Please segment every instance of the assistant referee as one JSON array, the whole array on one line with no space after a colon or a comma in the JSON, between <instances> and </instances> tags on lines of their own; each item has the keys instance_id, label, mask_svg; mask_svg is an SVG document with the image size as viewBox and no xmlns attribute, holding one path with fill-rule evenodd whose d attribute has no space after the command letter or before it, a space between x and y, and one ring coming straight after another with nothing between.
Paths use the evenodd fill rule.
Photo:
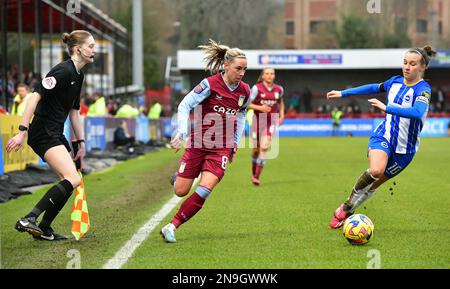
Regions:
<instances>
[{"instance_id":1,"label":"assistant referee","mask_svg":"<svg viewBox=\"0 0 450 289\"><path fill-rule=\"evenodd\" d=\"M22 148L28 132L28 144L49 166L59 177L61 181L52 187L26 216L17 221L15 229L21 232L27 232L37 239L52 241L68 239L64 236L56 233L51 229L51 224L68 200L75 188L80 185L81 180L77 172L74 161L79 159L83 160L85 150L84 141L84 133L79 114L80 104L80 96L84 75L81 69L86 65L94 61L96 43L90 32L82 30L77 30L70 33L63 33L62 40L67 46L70 58L52 68L28 100L18 134L9 140L6 148L8 152L17 151ZM63 134L65 120L69 117L79 148L77 155L72 158L70 145ZM39 226L36 223L39 216L45 212ZM34 117L30 125L30 120L34 113Z\"/></svg>"}]
</instances>

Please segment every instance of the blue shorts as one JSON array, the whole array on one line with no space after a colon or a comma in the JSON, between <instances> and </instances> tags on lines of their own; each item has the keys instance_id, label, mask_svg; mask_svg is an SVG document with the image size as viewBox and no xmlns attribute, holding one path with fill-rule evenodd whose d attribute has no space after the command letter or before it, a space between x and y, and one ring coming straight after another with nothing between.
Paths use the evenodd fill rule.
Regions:
<instances>
[{"instance_id":1,"label":"blue shorts","mask_svg":"<svg viewBox=\"0 0 450 289\"><path fill-rule=\"evenodd\" d=\"M411 162L415 154L400 154L396 153L394 148L392 146L384 137L378 136L371 136L368 146L369 150L376 149L382 150L386 152L388 156L388 162L384 174L387 178L392 178L397 175L407 167Z\"/></svg>"}]
</instances>

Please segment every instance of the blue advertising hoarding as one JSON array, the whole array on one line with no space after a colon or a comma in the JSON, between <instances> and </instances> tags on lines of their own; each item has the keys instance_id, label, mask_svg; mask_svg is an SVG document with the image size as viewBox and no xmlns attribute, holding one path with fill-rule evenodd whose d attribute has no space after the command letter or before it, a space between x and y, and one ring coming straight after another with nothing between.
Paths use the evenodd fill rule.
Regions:
<instances>
[{"instance_id":1,"label":"blue advertising hoarding","mask_svg":"<svg viewBox=\"0 0 450 289\"><path fill-rule=\"evenodd\" d=\"M450 118L426 118L425 121L424 126L419 136L422 137L444 137L449 136L448 132L449 128ZM378 118L374 119L374 127L378 126L384 119L382 118Z\"/></svg>"},{"instance_id":2,"label":"blue advertising hoarding","mask_svg":"<svg viewBox=\"0 0 450 289\"><path fill-rule=\"evenodd\" d=\"M279 137L299 137L306 136L310 137L331 136L345 136L349 135L356 136L366 136L370 135L374 128L372 119L343 119L339 128L333 128L332 121L331 119L286 119L281 127L279 127Z\"/></svg>"},{"instance_id":3,"label":"blue advertising hoarding","mask_svg":"<svg viewBox=\"0 0 450 289\"><path fill-rule=\"evenodd\" d=\"M432 59L430 63L430 67L437 68L450 68L450 50L438 50L437 53L436 57Z\"/></svg>"},{"instance_id":4,"label":"blue advertising hoarding","mask_svg":"<svg viewBox=\"0 0 450 289\"><path fill-rule=\"evenodd\" d=\"M449 136L448 133L449 128L450 118L426 118L425 123L421 133L420 134L421 137L442 137Z\"/></svg>"},{"instance_id":5,"label":"blue advertising hoarding","mask_svg":"<svg viewBox=\"0 0 450 289\"><path fill-rule=\"evenodd\" d=\"M105 118L101 117L85 117L85 143L86 151L88 152L95 148L96 149L106 150L105 121Z\"/></svg>"},{"instance_id":6,"label":"blue advertising hoarding","mask_svg":"<svg viewBox=\"0 0 450 289\"><path fill-rule=\"evenodd\" d=\"M332 119L285 119L283 125L278 128L279 137L316 137L339 136L370 136L372 132L385 118L376 118L372 119L341 119L341 126L337 129L332 127ZM420 135L422 137L440 137L449 136L449 130L450 118L427 118L423 129ZM170 119L165 119L165 136L170 137L174 128L172 122L172 128ZM249 132L249 128L246 124L246 136Z\"/></svg>"},{"instance_id":7,"label":"blue advertising hoarding","mask_svg":"<svg viewBox=\"0 0 450 289\"><path fill-rule=\"evenodd\" d=\"M171 118L164 118L164 137L168 138L172 138L174 136L174 132L178 129L177 122L177 116L176 114Z\"/></svg>"},{"instance_id":8,"label":"blue advertising hoarding","mask_svg":"<svg viewBox=\"0 0 450 289\"><path fill-rule=\"evenodd\" d=\"M149 125L149 119L146 117L138 117L136 121L136 130L135 132L136 140L142 142L142 143L146 143L150 140Z\"/></svg>"}]
</instances>

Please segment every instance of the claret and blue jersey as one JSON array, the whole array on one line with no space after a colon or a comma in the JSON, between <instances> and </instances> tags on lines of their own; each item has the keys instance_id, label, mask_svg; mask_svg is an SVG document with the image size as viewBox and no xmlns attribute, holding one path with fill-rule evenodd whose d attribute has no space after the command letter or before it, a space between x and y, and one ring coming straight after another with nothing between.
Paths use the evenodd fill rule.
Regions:
<instances>
[{"instance_id":1,"label":"claret and blue jersey","mask_svg":"<svg viewBox=\"0 0 450 289\"><path fill-rule=\"evenodd\" d=\"M215 139L223 138L222 146L228 148L233 147L233 143L238 144L245 127L245 115L247 107L250 102L250 90L249 85L242 81L232 87L226 84L223 79L222 74L218 73L201 81L183 100L178 107L178 131L180 134L187 135L188 131L189 112L196 107L201 105L202 111L201 119L194 119L194 126L199 129L191 131L191 143L198 138L202 141L201 146L205 145L209 147L217 145L207 137L203 138L202 135L208 135L208 130L215 125L219 130L215 136ZM210 120L209 114L221 116L220 124ZM232 137L229 136L227 122L231 122L235 129L231 131Z\"/></svg>"}]
</instances>

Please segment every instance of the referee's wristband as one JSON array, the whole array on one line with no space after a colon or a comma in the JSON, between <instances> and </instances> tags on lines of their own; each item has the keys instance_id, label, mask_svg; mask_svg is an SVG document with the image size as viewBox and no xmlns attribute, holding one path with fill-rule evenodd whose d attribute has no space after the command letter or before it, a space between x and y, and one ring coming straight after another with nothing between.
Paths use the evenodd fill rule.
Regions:
<instances>
[{"instance_id":1,"label":"referee's wristband","mask_svg":"<svg viewBox=\"0 0 450 289\"><path fill-rule=\"evenodd\" d=\"M78 144L83 142L84 144L85 142L85 140L83 139L79 140L77 140L76 143L78 143Z\"/></svg>"},{"instance_id":2,"label":"referee's wristband","mask_svg":"<svg viewBox=\"0 0 450 289\"><path fill-rule=\"evenodd\" d=\"M18 131L24 131L24 132L28 131L28 127L27 127L23 125L19 125L18 129L20 130Z\"/></svg>"}]
</instances>

